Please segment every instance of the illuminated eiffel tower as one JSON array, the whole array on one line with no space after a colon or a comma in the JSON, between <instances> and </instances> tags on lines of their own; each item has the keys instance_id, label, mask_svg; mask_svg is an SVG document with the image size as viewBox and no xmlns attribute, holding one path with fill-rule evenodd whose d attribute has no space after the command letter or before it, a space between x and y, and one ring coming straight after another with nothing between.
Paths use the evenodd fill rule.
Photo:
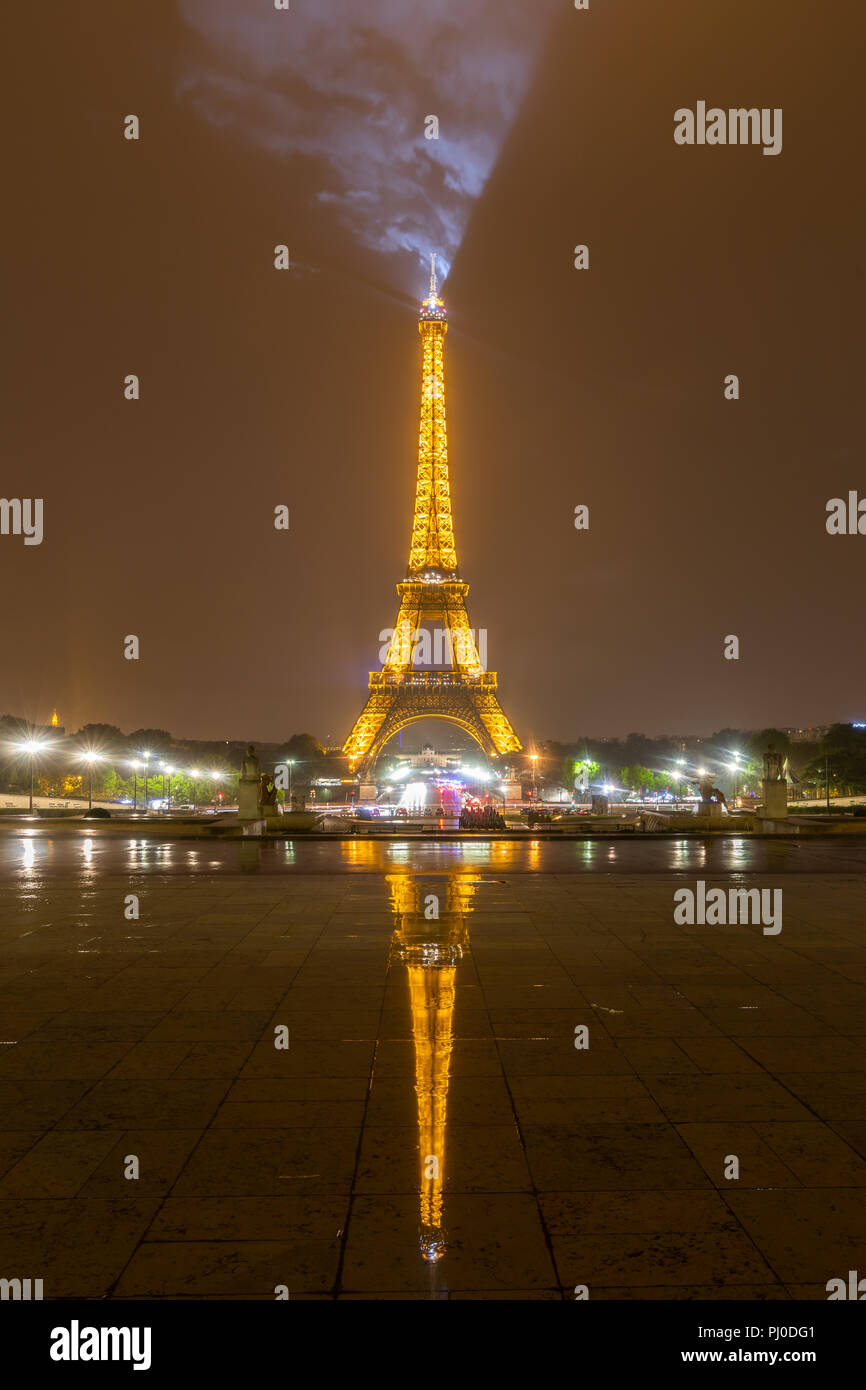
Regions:
<instances>
[{"instance_id":1,"label":"illuminated eiffel tower","mask_svg":"<svg viewBox=\"0 0 866 1390\"><path fill-rule=\"evenodd\" d=\"M447 329L445 307L438 294L434 256L431 260L430 290L420 309L419 326L423 349L417 487L406 580L398 584L399 614L382 671L369 673L369 697L344 747L352 771L369 772L386 742L404 726L423 718L440 718L453 722L474 737L488 755L518 752L522 746L498 702L496 674L483 669L465 605L469 586L459 578L452 519L448 472L444 369L444 340ZM442 668L422 673L412 661L431 627L442 654Z\"/></svg>"}]
</instances>

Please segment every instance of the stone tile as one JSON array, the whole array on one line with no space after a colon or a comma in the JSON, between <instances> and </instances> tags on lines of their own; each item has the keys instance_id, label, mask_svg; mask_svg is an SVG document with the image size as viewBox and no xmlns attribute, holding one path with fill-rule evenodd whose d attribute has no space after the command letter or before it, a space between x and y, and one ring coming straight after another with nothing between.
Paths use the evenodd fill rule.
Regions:
<instances>
[{"instance_id":1,"label":"stone tile","mask_svg":"<svg viewBox=\"0 0 866 1390\"><path fill-rule=\"evenodd\" d=\"M522 1147L515 1125L481 1125L447 1124L444 1154L437 1154L446 1192L479 1192L528 1191L531 1185ZM399 1194L418 1191L423 1158L419 1147L418 1128L417 1124L398 1127L371 1126L364 1133L355 1189L359 1193Z\"/></svg>"},{"instance_id":2,"label":"stone tile","mask_svg":"<svg viewBox=\"0 0 866 1390\"><path fill-rule=\"evenodd\" d=\"M773 1274L745 1233L737 1229L732 1231L657 1233L636 1235L608 1233L599 1244L588 1245L585 1239L562 1236L552 1236L553 1253L563 1287L587 1284L591 1300L600 1286L698 1285L714 1289L730 1284L768 1284L773 1282Z\"/></svg>"},{"instance_id":3,"label":"stone tile","mask_svg":"<svg viewBox=\"0 0 866 1390\"><path fill-rule=\"evenodd\" d=\"M165 1016L148 1034L148 1041L155 1042L186 1041L191 1042L225 1042L249 1040L258 1040L269 1022L269 1014L265 1012L248 1012L223 1010L215 1012L192 1012L175 1010Z\"/></svg>"},{"instance_id":4,"label":"stone tile","mask_svg":"<svg viewBox=\"0 0 866 1390\"><path fill-rule=\"evenodd\" d=\"M477 1039L459 1039L454 1042L449 1058L450 1076L501 1076L502 1067L493 1037ZM414 1041L385 1040L376 1047L374 1078L389 1077L415 1077L416 1057Z\"/></svg>"},{"instance_id":5,"label":"stone tile","mask_svg":"<svg viewBox=\"0 0 866 1390\"><path fill-rule=\"evenodd\" d=\"M73 1199L0 1199L0 1227L3 1231L4 1261L10 1269L33 1270L32 1276L44 1279L44 1299L102 1298L108 1295L152 1219L158 1205L158 1199L93 1200L79 1196Z\"/></svg>"},{"instance_id":6,"label":"stone tile","mask_svg":"<svg viewBox=\"0 0 866 1390\"><path fill-rule=\"evenodd\" d=\"M573 1046L574 1039L512 1041L503 1038L498 1041L499 1054L506 1074L509 1078L530 1075L599 1075L632 1073L632 1068L626 1056L613 1044L598 1040L592 1030L589 1036L590 1048L578 1050Z\"/></svg>"},{"instance_id":7,"label":"stone tile","mask_svg":"<svg viewBox=\"0 0 866 1390\"><path fill-rule=\"evenodd\" d=\"M200 1198L171 1196L163 1203L148 1234L154 1241L276 1241L287 1243L297 1239L307 1239L337 1244L347 1224L350 1198L345 1195L334 1197L324 1196L212 1197Z\"/></svg>"},{"instance_id":8,"label":"stone tile","mask_svg":"<svg viewBox=\"0 0 866 1390\"><path fill-rule=\"evenodd\" d=\"M308 1128L323 1126L352 1128L356 1133L361 1128L364 1111L364 1101L338 1101L296 1100L277 1103L269 1101L246 1103L225 1102L218 1110L212 1122L214 1129L284 1129L297 1127Z\"/></svg>"},{"instance_id":9,"label":"stone tile","mask_svg":"<svg viewBox=\"0 0 866 1390\"><path fill-rule=\"evenodd\" d=\"M110 1071L108 1079L127 1079L138 1078L156 1080L171 1078L180 1064L191 1050L191 1046L188 1042L156 1043L146 1040L138 1043L127 1052Z\"/></svg>"},{"instance_id":10,"label":"stone tile","mask_svg":"<svg viewBox=\"0 0 866 1390\"><path fill-rule=\"evenodd\" d=\"M416 1043L406 967L390 957L394 924L382 871L393 869L391 845L351 845L353 872L298 873L275 846L237 846L276 873L149 878L147 924L115 923L117 891L97 877L86 896L60 880L49 924L11 943L16 956L0 977L0 1058L0 1215L11 1210L12 1252L43 1251L60 1296L273 1301L274 1266L290 1265L291 1297L306 1300L572 1300L580 1268L594 1299L826 1299L826 1279L856 1267L865 1223L856 1203L866 1164L866 946L863 942L861 878L793 875L786 880L785 942L748 931L685 933L671 926L671 881L660 874L610 876L608 854L621 846L589 842L573 846L577 871L555 876L477 869L467 951L457 970L444 1137L444 1258L433 1267L422 1261ZM720 1177L718 1157L732 1151L742 1160L737 1184ZM20 934L33 922L0 882ZM291 1029L290 1050L276 1052L272 1028L281 1021ZM129 1152L142 1159L134 1185L122 1173ZM419 878L419 891L442 891L443 874ZM590 1050L572 1046L577 1024L589 1026ZM509 847L475 847L508 863ZM657 846L640 846L654 866Z\"/></svg>"},{"instance_id":11,"label":"stone tile","mask_svg":"<svg viewBox=\"0 0 866 1390\"><path fill-rule=\"evenodd\" d=\"M763 1067L772 1072L823 1073L866 1071L866 1047L858 1040L835 1035L817 1036L803 1037L751 1037L743 1041L743 1049Z\"/></svg>"},{"instance_id":12,"label":"stone tile","mask_svg":"<svg viewBox=\"0 0 866 1390\"><path fill-rule=\"evenodd\" d=\"M226 1081L131 1080L110 1078L96 1083L90 1090L59 1122L62 1129L185 1129L191 1126L202 1128L208 1124L224 1097L228 1086Z\"/></svg>"},{"instance_id":13,"label":"stone tile","mask_svg":"<svg viewBox=\"0 0 866 1390\"><path fill-rule=\"evenodd\" d=\"M208 1079L234 1079L243 1067L252 1050L252 1042L221 1043L201 1042L192 1044L172 1074L178 1080L195 1078Z\"/></svg>"},{"instance_id":14,"label":"stone tile","mask_svg":"<svg viewBox=\"0 0 866 1390\"><path fill-rule=\"evenodd\" d=\"M726 1194L728 1203L779 1279L786 1283L826 1285L827 1280L836 1277L847 1278L847 1270L861 1267L866 1225L862 1192L859 1188L810 1190L802 1188L757 1192L743 1190Z\"/></svg>"},{"instance_id":15,"label":"stone tile","mask_svg":"<svg viewBox=\"0 0 866 1390\"><path fill-rule=\"evenodd\" d=\"M351 1041L293 1041L290 1034L288 1049L276 1049L273 1036L258 1044L243 1066L241 1074L244 1078L306 1076L314 1077L369 1076L372 1064L375 1045L371 1040Z\"/></svg>"},{"instance_id":16,"label":"stone tile","mask_svg":"<svg viewBox=\"0 0 866 1390\"><path fill-rule=\"evenodd\" d=\"M757 1123L754 1128L761 1137L806 1187L866 1186L866 1159L827 1126L816 1122L777 1123Z\"/></svg>"},{"instance_id":17,"label":"stone tile","mask_svg":"<svg viewBox=\"0 0 866 1390\"><path fill-rule=\"evenodd\" d=\"M369 1087L368 1076L261 1078L255 1077L239 1079L232 1085L226 1097L227 1102L239 1104L265 1104L274 1106L299 1102L317 1102L362 1101L366 1098Z\"/></svg>"},{"instance_id":18,"label":"stone tile","mask_svg":"<svg viewBox=\"0 0 866 1390\"><path fill-rule=\"evenodd\" d=\"M793 1120L810 1118L808 1112L786 1087L765 1073L740 1075L727 1073L713 1077L711 1086L704 1075L686 1076L649 1076L645 1078L648 1090L674 1123L729 1121L747 1122L764 1119Z\"/></svg>"},{"instance_id":19,"label":"stone tile","mask_svg":"<svg viewBox=\"0 0 866 1390\"><path fill-rule=\"evenodd\" d=\"M163 1013L156 1011L138 1013L130 1011L110 1012L76 1011L69 1009L56 1014L42 1023L37 1034L40 1042L60 1038L88 1043L105 1042L136 1042L146 1036L163 1019Z\"/></svg>"},{"instance_id":20,"label":"stone tile","mask_svg":"<svg viewBox=\"0 0 866 1390\"><path fill-rule=\"evenodd\" d=\"M323 1127L312 1129L298 1127L289 1129L239 1130L207 1130L174 1187L174 1195L184 1197L232 1194L239 1196L290 1196L312 1194L337 1195L351 1191L358 1141L357 1134L350 1128Z\"/></svg>"},{"instance_id":21,"label":"stone tile","mask_svg":"<svg viewBox=\"0 0 866 1390\"><path fill-rule=\"evenodd\" d=\"M297 1293L326 1292L335 1281L339 1257L338 1242L306 1239L287 1241L193 1241L161 1243L149 1240L138 1247L119 1280L118 1296L144 1299L185 1297L202 1298L275 1297L276 1286L287 1285L290 1298Z\"/></svg>"},{"instance_id":22,"label":"stone tile","mask_svg":"<svg viewBox=\"0 0 866 1390\"><path fill-rule=\"evenodd\" d=\"M732 1040L719 1036L705 1038L699 1037L677 1038L677 1042L683 1053L693 1061L699 1071L713 1075L734 1072L754 1072L762 1069L748 1047L739 1046Z\"/></svg>"},{"instance_id":23,"label":"stone tile","mask_svg":"<svg viewBox=\"0 0 866 1390\"><path fill-rule=\"evenodd\" d=\"M755 1301L787 1301L793 1296L782 1284L744 1285L732 1283L715 1283L704 1285L594 1286L592 1296L595 1301L693 1301L699 1302L734 1301L750 1302Z\"/></svg>"},{"instance_id":24,"label":"stone tile","mask_svg":"<svg viewBox=\"0 0 866 1390\"><path fill-rule=\"evenodd\" d=\"M83 1188L84 1196L125 1198L132 1190L137 1197L164 1196L169 1192L201 1136L200 1130L166 1129L162 1130L132 1130L117 1138L101 1163L91 1174ZM128 1167L127 1159L134 1155L138 1160L139 1178L132 1179L125 1176Z\"/></svg>"},{"instance_id":25,"label":"stone tile","mask_svg":"<svg viewBox=\"0 0 866 1390\"><path fill-rule=\"evenodd\" d=\"M722 1190L730 1188L760 1188L798 1186L799 1180L791 1168L782 1159L777 1151L762 1139L759 1126L732 1122L712 1124L706 1123L680 1124L675 1128L701 1164L713 1184ZM734 1179L724 1176L730 1168L730 1156L736 1157L739 1165L738 1177Z\"/></svg>"},{"instance_id":26,"label":"stone tile","mask_svg":"<svg viewBox=\"0 0 866 1390\"><path fill-rule=\"evenodd\" d=\"M96 1169L115 1141L116 1136L110 1132L90 1133L76 1133L53 1131L41 1138L0 1181L0 1197L42 1198L47 1197L71 1197L81 1190L90 1174Z\"/></svg>"},{"instance_id":27,"label":"stone tile","mask_svg":"<svg viewBox=\"0 0 866 1390\"><path fill-rule=\"evenodd\" d=\"M42 1138L42 1130L20 1131L11 1131L0 1131L0 1176L4 1175L12 1167Z\"/></svg>"},{"instance_id":28,"label":"stone tile","mask_svg":"<svg viewBox=\"0 0 866 1390\"><path fill-rule=\"evenodd\" d=\"M604 1124L526 1126L523 1131L529 1165L535 1184L540 1191L635 1188L707 1187L708 1179L684 1143L670 1125L662 1124L621 1124Z\"/></svg>"},{"instance_id":29,"label":"stone tile","mask_svg":"<svg viewBox=\"0 0 866 1390\"><path fill-rule=\"evenodd\" d=\"M87 1083L82 1081L13 1081L0 1079L0 1130L47 1129L65 1115L87 1091Z\"/></svg>"},{"instance_id":30,"label":"stone tile","mask_svg":"<svg viewBox=\"0 0 866 1390\"><path fill-rule=\"evenodd\" d=\"M447 1091L447 1119L449 1127L453 1124L471 1124L484 1125L513 1123L514 1113L511 1098L502 1075L480 1077L459 1075L450 1078ZM366 1117L367 1126L412 1124L417 1122L418 1105L413 1078L380 1076L377 1071L370 1091Z\"/></svg>"},{"instance_id":31,"label":"stone tile","mask_svg":"<svg viewBox=\"0 0 866 1390\"><path fill-rule=\"evenodd\" d=\"M497 1297L500 1290L556 1288L557 1282L534 1199L518 1194L481 1194L473 1197L454 1195L446 1202L444 1212L446 1255L433 1269L422 1261L419 1248L419 1211L417 1197L359 1197L354 1200L341 1283L347 1293L367 1294L379 1290L407 1290L429 1298L432 1290L485 1290Z\"/></svg>"},{"instance_id":32,"label":"stone tile","mask_svg":"<svg viewBox=\"0 0 866 1390\"><path fill-rule=\"evenodd\" d=\"M680 1073L696 1073L699 1069L695 1061L688 1056L684 1048L672 1038L643 1037L639 1038L621 1037L618 1044L621 1052L628 1060L638 1075ZM717 1040L712 1039L710 1045Z\"/></svg>"},{"instance_id":33,"label":"stone tile","mask_svg":"<svg viewBox=\"0 0 866 1390\"><path fill-rule=\"evenodd\" d=\"M738 1223L721 1197L716 1191L692 1188L673 1190L589 1190L581 1192L543 1192L539 1194L539 1206L546 1225L552 1235L580 1237L605 1236L611 1233L626 1234L646 1234L690 1231L694 1232L735 1231Z\"/></svg>"},{"instance_id":34,"label":"stone tile","mask_svg":"<svg viewBox=\"0 0 866 1390\"><path fill-rule=\"evenodd\" d=\"M123 1056L130 1048L130 1043L76 1041L59 1036L49 1041L40 1041L39 1034L33 1034L14 1047L0 1049L0 1080L10 1079L63 1080L91 1079L105 1075Z\"/></svg>"},{"instance_id":35,"label":"stone tile","mask_svg":"<svg viewBox=\"0 0 866 1390\"><path fill-rule=\"evenodd\" d=\"M798 1118L813 1120L816 1116L833 1124L837 1122L866 1121L866 1073L860 1071L843 1073L789 1072L779 1072L779 1079L807 1108L807 1113ZM762 1119L781 1119L787 1117L766 1115Z\"/></svg>"}]
</instances>

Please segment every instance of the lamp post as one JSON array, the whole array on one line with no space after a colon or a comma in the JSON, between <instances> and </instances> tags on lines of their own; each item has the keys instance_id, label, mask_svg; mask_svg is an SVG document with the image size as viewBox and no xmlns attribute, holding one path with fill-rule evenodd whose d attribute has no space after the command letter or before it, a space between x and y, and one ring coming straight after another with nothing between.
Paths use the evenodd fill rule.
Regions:
<instances>
[{"instance_id":1,"label":"lamp post","mask_svg":"<svg viewBox=\"0 0 866 1390\"><path fill-rule=\"evenodd\" d=\"M133 767L134 777L134 812L137 812L137 774L140 763L139 761L135 759L131 761L131 766Z\"/></svg>"},{"instance_id":2,"label":"lamp post","mask_svg":"<svg viewBox=\"0 0 866 1390\"><path fill-rule=\"evenodd\" d=\"M145 814L147 814L148 808L148 779L149 767L148 765L150 756L151 756L149 751L143 751L142 756L144 761L145 771L145 785L144 808Z\"/></svg>"},{"instance_id":3,"label":"lamp post","mask_svg":"<svg viewBox=\"0 0 866 1390\"><path fill-rule=\"evenodd\" d=\"M166 810L171 811L171 777L174 770L172 766L166 765L164 768L164 772L167 777L167 791ZM164 780L164 792L165 790L165 778Z\"/></svg>"},{"instance_id":4,"label":"lamp post","mask_svg":"<svg viewBox=\"0 0 866 1390\"><path fill-rule=\"evenodd\" d=\"M825 773L826 795L826 805L827 813L831 814L830 799L829 772L828 759L828 751L825 749Z\"/></svg>"},{"instance_id":5,"label":"lamp post","mask_svg":"<svg viewBox=\"0 0 866 1390\"><path fill-rule=\"evenodd\" d=\"M214 813L216 813L217 807L217 788L220 777L218 772L215 771L210 774L211 779L214 784L213 793Z\"/></svg>"},{"instance_id":6,"label":"lamp post","mask_svg":"<svg viewBox=\"0 0 866 1390\"><path fill-rule=\"evenodd\" d=\"M534 753L530 755L532 766L533 796L533 800L536 804L538 799L537 792L537 767L538 755Z\"/></svg>"},{"instance_id":7,"label":"lamp post","mask_svg":"<svg viewBox=\"0 0 866 1390\"><path fill-rule=\"evenodd\" d=\"M41 741L32 738L24 741L20 746L23 750L28 753L30 764L30 779L29 810L32 814L33 808L34 780L34 759L36 754L43 746Z\"/></svg>"},{"instance_id":8,"label":"lamp post","mask_svg":"<svg viewBox=\"0 0 866 1390\"><path fill-rule=\"evenodd\" d=\"M101 760L101 755L93 751L88 751L83 754L84 761L88 764L89 782L89 810L92 810L92 783L93 763Z\"/></svg>"},{"instance_id":9,"label":"lamp post","mask_svg":"<svg viewBox=\"0 0 866 1390\"><path fill-rule=\"evenodd\" d=\"M196 809L197 795L197 780L200 775L199 769L194 768L190 770L190 775L193 780L193 803L192 807L194 813Z\"/></svg>"}]
</instances>

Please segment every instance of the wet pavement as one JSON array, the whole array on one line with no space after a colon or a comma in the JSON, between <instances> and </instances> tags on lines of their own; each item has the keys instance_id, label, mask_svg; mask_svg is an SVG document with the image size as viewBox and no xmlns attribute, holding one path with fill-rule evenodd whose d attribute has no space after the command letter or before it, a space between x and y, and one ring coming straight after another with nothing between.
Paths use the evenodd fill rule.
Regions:
<instances>
[{"instance_id":1,"label":"wet pavement","mask_svg":"<svg viewBox=\"0 0 866 1390\"><path fill-rule=\"evenodd\" d=\"M579 1285L594 1299L826 1299L826 1281L862 1267L866 1224L866 865L859 847L824 841L529 842L137 843L37 834L0 843L0 1275L44 1279L45 1298L272 1298L281 1286L294 1298L573 1299ZM677 925L672 900L684 877L783 888L783 931L771 937L758 925Z\"/></svg>"},{"instance_id":2,"label":"wet pavement","mask_svg":"<svg viewBox=\"0 0 866 1390\"><path fill-rule=\"evenodd\" d=\"M305 874L380 873L411 868L418 872L446 872L451 868L471 867L497 874L633 873L638 874L866 874L866 842L846 837L799 838L722 836L712 838L624 836L580 840L463 838L459 839L375 839L364 837L330 841L315 838L227 840L175 838L153 834L102 834L86 824L68 824L62 834L39 827L13 830L0 822L0 878L11 875L37 882L41 876L77 876L84 882L105 873L180 875L301 872Z\"/></svg>"}]
</instances>

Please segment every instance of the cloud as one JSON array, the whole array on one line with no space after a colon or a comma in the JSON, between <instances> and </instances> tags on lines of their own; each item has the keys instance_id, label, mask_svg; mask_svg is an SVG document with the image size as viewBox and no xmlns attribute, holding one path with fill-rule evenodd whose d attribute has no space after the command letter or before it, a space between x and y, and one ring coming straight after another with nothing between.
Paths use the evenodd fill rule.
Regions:
<instances>
[{"instance_id":1,"label":"cloud","mask_svg":"<svg viewBox=\"0 0 866 1390\"><path fill-rule=\"evenodd\" d=\"M426 264L432 249L440 254L446 272L459 245L474 202L483 190L527 88L554 9L553 0L362 0L292 0L289 11L276 11L262 0L180 0L184 21L207 41L203 55L179 79L178 95L205 119L285 161L309 160L317 178L315 200L366 246L386 254L410 252ZM439 117L440 139L426 140L423 126L428 115Z\"/></svg>"}]
</instances>

